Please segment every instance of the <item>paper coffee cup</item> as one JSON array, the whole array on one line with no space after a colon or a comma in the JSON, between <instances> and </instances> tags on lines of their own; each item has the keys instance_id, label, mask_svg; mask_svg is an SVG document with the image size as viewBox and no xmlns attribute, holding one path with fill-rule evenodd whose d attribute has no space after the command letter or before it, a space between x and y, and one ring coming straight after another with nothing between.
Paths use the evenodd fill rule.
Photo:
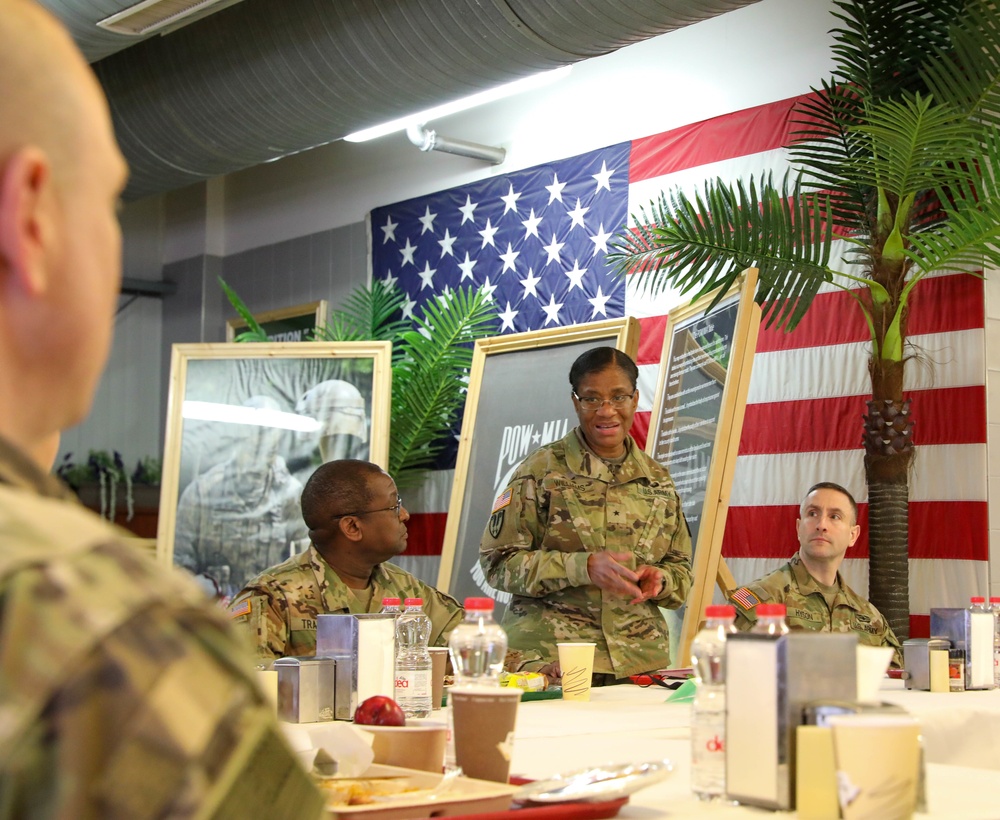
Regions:
<instances>
[{"instance_id":1,"label":"paper coffee cup","mask_svg":"<svg viewBox=\"0 0 1000 820\"><path fill-rule=\"evenodd\" d=\"M504 783L508 782L513 747L517 710L522 694L522 690L496 687L453 687L449 694L452 716L456 763L467 777Z\"/></svg>"},{"instance_id":2,"label":"paper coffee cup","mask_svg":"<svg viewBox=\"0 0 1000 820\"><path fill-rule=\"evenodd\" d=\"M444 695L444 681L447 668L449 653L449 649L445 647L429 647L432 663L432 708L436 710L441 709Z\"/></svg>"},{"instance_id":3,"label":"paper coffee cup","mask_svg":"<svg viewBox=\"0 0 1000 820\"><path fill-rule=\"evenodd\" d=\"M443 769L448 727L442 723L428 723L418 725L396 726L356 725L356 728L373 736L372 749L373 763L440 773Z\"/></svg>"},{"instance_id":4,"label":"paper coffee cup","mask_svg":"<svg viewBox=\"0 0 1000 820\"><path fill-rule=\"evenodd\" d=\"M592 642L558 642L557 645L560 665L562 673L562 700L590 701L590 694L596 644Z\"/></svg>"},{"instance_id":5,"label":"paper coffee cup","mask_svg":"<svg viewBox=\"0 0 1000 820\"><path fill-rule=\"evenodd\" d=\"M827 720L833 731L839 801L843 820L894 820L911 817L915 810L919 775L920 742L918 721L910 715L863 713L831 716Z\"/></svg>"}]
</instances>

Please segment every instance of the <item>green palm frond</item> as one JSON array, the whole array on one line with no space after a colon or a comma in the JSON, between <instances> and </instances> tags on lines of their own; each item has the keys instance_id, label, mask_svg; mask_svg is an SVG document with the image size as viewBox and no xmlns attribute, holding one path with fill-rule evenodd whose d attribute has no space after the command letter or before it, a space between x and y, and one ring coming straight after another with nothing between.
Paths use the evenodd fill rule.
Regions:
<instances>
[{"instance_id":1,"label":"green palm frond","mask_svg":"<svg viewBox=\"0 0 1000 820\"><path fill-rule=\"evenodd\" d=\"M233 289L219 276L218 281L228 300L246 324L249 329L234 336L234 342L244 343L249 342L268 342L270 338L253 316L248 307Z\"/></svg>"},{"instance_id":2,"label":"green palm frond","mask_svg":"<svg viewBox=\"0 0 1000 820\"><path fill-rule=\"evenodd\" d=\"M608 261L618 273L635 276L639 289L655 293L669 287L696 297L720 288L727 290L747 266L759 268L758 301L768 313L768 323L791 329L798 323L822 282L833 280L829 262L831 227L823 217L830 205L823 197L803 195L800 177L791 182L788 176L777 186L768 175L761 183L760 194L755 180L730 186L720 180L708 181L693 201L679 189L663 196L647 210L640 210L635 229L618 235L610 246Z\"/></svg>"},{"instance_id":3,"label":"green palm frond","mask_svg":"<svg viewBox=\"0 0 1000 820\"><path fill-rule=\"evenodd\" d=\"M315 329L312 338L317 341L393 341L410 327L410 323L401 318L401 312L407 301L407 295L394 284L388 285L383 282L377 282L368 287L358 288L345 300L342 307L332 312L326 325Z\"/></svg>"},{"instance_id":4,"label":"green palm frond","mask_svg":"<svg viewBox=\"0 0 1000 820\"><path fill-rule=\"evenodd\" d=\"M421 316L415 318L418 329L404 333L400 343L401 356L393 368L393 396L389 468L400 486L411 484L433 463L454 428L465 402L464 385L471 366L474 340L496 332L496 309L483 291L469 288L452 290L447 296L430 300L425 304Z\"/></svg>"}]
</instances>

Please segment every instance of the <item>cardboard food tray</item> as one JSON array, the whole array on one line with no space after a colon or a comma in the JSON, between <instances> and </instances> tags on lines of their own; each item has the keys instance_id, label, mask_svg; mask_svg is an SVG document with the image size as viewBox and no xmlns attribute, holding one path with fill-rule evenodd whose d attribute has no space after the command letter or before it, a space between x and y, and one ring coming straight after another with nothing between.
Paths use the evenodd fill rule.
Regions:
<instances>
[{"instance_id":1,"label":"cardboard food tray","mask_svg":"<svg viewBox=\"0 0 1000 820\"><path fill-rule=\"evenodd\" d=\"M390 800L352 806L332 805L328 807L327 820L406 820L418 818L466 816L484 812L504 813L509 809L513 795L517 790L517 786L467 778L459 776L447 792L438 797L429 799L425 796L416 794L410 799L404 793ZM424 771L374 764L360 778L400 777L405 778L408 784L422 790L433 788L441 779L442 775Z\"/></svg>"},{"instance_id":2,"label":"cardboard food tray","mask_svg":"<svg viewBox=\"0 0 1000 820\"><path fill-rule=\"evenodd\" d=\"M623 805L628 803L630 797L626 796L612 800L595 802L571 801L556 803L529 803L512 807L505 811L492 811L456 816L453 820L596 820L615 817ZM533 782L529 779L514 776L510 781L513 785L519 786Z\"/></svg>"}]
</instances>

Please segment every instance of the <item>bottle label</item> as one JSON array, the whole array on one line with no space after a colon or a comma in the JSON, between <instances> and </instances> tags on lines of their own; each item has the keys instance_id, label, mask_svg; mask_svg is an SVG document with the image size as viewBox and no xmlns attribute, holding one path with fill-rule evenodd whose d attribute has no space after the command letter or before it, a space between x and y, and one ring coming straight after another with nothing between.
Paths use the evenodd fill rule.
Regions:
<instances>
[{"instance_id":1,"label":"bottle label","mask_svg":"<svg viewBox=\"0 0 1000 820\"><path fill-rule=\"evenodd\" d=\"M397 698L414 699L431 698L431 670L399 670L395 678L395 687Z\"/></svg>"}]
</instances>

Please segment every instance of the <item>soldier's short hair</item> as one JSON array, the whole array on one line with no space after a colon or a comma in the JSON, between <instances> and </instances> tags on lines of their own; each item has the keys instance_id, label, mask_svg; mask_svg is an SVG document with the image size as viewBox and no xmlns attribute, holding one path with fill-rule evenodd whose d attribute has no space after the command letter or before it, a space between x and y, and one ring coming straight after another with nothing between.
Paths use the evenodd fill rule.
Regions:
<instances>
[{"instance_id":1,"label":"soldier's short hair","mask_svg":"<svg viewBox=\"0 0 1000 820\"><path fill-rule=\"evenodd\" d=\"M807 491L804 498L808 498L810 494L819 489L827 489L839 492L848 498L854 517L854 523L856 524L858 520L858 505L852 494L844 487L836 483L827 481L823 481L812 485Z\"/></svg>"},{"instance_id":2,"label":"soldier's short hair","mask_svg":"<svg viewBox=\"0 0 1000 820\"><path fill-rule=\"evenodd\" d=\"M629 379L634 390L637 386L638 374L638 368L634 361L625 353L613 347L607 346L593 348L583 353L574 361L569 373L569 380L573 390L578 391L583 378L590 374L603 371L615 365L624 372Z\"/></svg>"},{"instance_id":3,"label":"soldier's short hair","mask_svg":"<svg viewBox=\"0 0 1000 820\"><path fill-rule=\"evenodd\" d=\"M302 518L309 530L320 530L325 528L333 517L364 510L370 506L375 497L370 485L371 476L385 473L379 466L367 461L352 459L344 459L326 462L316 469L305 485L301 497Z\"/></svg>"}]
</instances>

